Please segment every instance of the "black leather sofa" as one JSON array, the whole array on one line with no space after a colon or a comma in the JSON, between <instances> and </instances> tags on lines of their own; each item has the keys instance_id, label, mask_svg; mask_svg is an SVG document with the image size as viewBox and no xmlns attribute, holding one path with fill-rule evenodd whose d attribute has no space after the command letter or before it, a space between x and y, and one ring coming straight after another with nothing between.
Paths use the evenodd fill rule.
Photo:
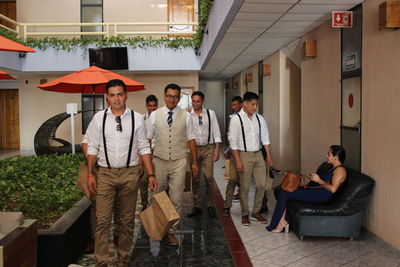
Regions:
<instances>
[{"instance_id":1,"label":"black leather sofa","mask_svg":"<svg viewBox=\"0 0 400 267\"><path fill-rule=\"evenodd\" d=\"M345 182L338 190L330 201L324 204L316 204L306 203L294 200L288 202L287 212L291 216L290 229L298 234L301 241L306 236L323 236L346 237L351 239L358 238L366 211L375 182L372 178L366 175L346 167L347 177ZM276 187L275 194L277 194L279 188Z\"/></svg>"}]
</instances>

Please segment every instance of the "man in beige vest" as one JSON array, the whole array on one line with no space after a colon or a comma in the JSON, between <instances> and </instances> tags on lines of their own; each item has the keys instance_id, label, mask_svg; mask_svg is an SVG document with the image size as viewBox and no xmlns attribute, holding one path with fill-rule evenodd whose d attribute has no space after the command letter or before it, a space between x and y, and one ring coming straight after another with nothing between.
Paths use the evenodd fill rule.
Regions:
<instances>
[{"instance_id":1,"label":"man in beige vest","mask_svg":"<svg viewBox=\"0 0 400 267\"><path fill-rule=\"evenodd\" d=\"M204 98L204 93L197 91L191 95L193 109L190 114L195 131L198 156L198 160L201 164L201 169L206 181L207 209L208 215L211 219L216 217L213 198L214 179L213 175L214 171L214 162L219 160L221 137L218 122L214 111L212 110L203 108ZM192 180L192 189L194 206L192 212L186 216L191 217L201 214L200 201L200 174L197 178Z\"/></svg>"},{"instance_id":2,"label":"man in beige vest","mask_svg":"<svg viewBox=\"0 0 400 267\"><path fill-rule=\"evenodd\" d=\"M153 161L159 186L156 192L169 190L169 197L179 214L182 210L182 202L185 183L187 159L186 161L187 145L188 142L191 154L193 176L197 178L198 172L196 142L192 123L190 119L190 114L176 105L179 103L180 98L181 86L174 84L168 84L164 90L164 98L166 105L151 113L150 117L147 121L147 137L150 141L154 138L155 145L153 155ZM178 223L177 221L167 234L167 240L170 245L180 245L175 235Z\"/></svg>"}]
</instances>

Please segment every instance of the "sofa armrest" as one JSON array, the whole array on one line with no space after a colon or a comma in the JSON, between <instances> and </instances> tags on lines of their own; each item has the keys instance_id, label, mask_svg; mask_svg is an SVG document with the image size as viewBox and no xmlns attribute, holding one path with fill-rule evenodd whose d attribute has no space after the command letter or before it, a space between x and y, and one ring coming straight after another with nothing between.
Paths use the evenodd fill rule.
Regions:
<instances>
[{"instance_id":1,"label":"sofa armrest","mask_svg":"<svg viewBox=\"0 0 400 267\"><path fill-rule=\"evenodd\" d=\"M346 204L338 204L334 203L330 204L320 204L306 203L298 201L293 200L288 202L288 209L290 210L290 214L304 215L309 216L346 216L354 214L358 212L358 210L349 208Z\"/></svg>"}]
</instances>

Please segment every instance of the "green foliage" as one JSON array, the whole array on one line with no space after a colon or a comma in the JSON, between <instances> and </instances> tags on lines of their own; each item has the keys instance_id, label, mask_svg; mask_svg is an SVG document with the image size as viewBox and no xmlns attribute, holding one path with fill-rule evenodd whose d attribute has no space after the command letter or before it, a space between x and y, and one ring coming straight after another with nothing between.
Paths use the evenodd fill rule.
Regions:
<instances>
[{"instance_id":1,"label":"green foliage","mask_svg":"<svg viewBox=\"0 0 400 267\"><path fill-rule=\"evenodd\" d=\"M87 49L89 47L95 47L99 48L103 47L124 46L134 48L148 48L165 47L173 49L191 48L195 47L194 39L186 37L176 37L172 38L164 37L157 38L151 37L135 37L127 38L118 36L114 37L93 39L87 38L68 38L70 39L54 37L34 38L28 38L25 42L13 33L0 27L0 35L32 48L36 48L41 50L45 50L48 48L52 48L56 50L75 51L79 48Z\"/></svg>"},{"instance_id":2,"label":"green foliage","mask_svg":"<svg viewBox=\"0 0 400 267\"><path fill-rule=\"evenodd\" d=\"M0 211L22 211L26 218L37 219L40 226L43 227L49 226L55 220L68 210L81 198L81 194L75 185L76 179L80 164L84 159L82 154L57 156L53 155L47 156L16 157L3 160L0 160Z\"/></svg>"},{"instance_id":3,"label":"green foliage","mask_svg":"<svg viewBox=\"0 0 400 267\"><path fill-rule=\"evenodd\" d=\"M210 12L210 11L214 2L214 0L202 0L201 3L199 12L198 25L196 32L196 33L193 38L194 40L194 44L195 48L200 48L203 37L204 31L203 33L202 25L206 26Z\"/></svg>"}]
</instances>

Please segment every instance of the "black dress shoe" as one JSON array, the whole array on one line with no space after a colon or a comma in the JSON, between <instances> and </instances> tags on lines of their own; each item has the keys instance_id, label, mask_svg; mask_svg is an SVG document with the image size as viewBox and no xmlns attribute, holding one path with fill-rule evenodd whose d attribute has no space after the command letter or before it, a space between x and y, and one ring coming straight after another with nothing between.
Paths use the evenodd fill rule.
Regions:
<instances>
[{"instance_id":1,"label":"black dress shoe","mask_svg":"<svg viewBox=\"0 0 400 267\"><path fill-rule=\"evenodd\" d=\"M208 207L207 212L208 210L208 217L211 218L216 218L216 215L214 207Z\"/></svg>"},{"instance_id":2,"label":"black dress shoe","mask_svg":"<svg viewBox=\"0 0 400 267\"><path fill-rule=\"evenodd\" d=\"M230 208L224 208L222 214L224 216L230 216Z\"/></svg>"},{"instance_id":3,"label":"black dress shoe","mask_svg":"<svg viewBox=\"0 0 400 267\"><path fill-rule=\"evenodd\" d=\"M196 207L195 207L191 210L193 211L186 216L189 217L189 218L194 216L202 214L201 213L201 209Z\"/></svg>"}]
</instances>

